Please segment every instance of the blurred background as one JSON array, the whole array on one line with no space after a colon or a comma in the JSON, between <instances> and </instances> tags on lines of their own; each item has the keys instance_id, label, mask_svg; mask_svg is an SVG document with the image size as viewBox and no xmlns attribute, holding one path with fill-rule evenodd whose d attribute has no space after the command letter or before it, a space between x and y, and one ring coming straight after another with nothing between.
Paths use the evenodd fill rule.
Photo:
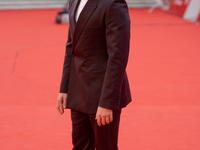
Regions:
<instances>
[{"instance_id":1,"label":"blurred background","mask_svg":"<svg viewBox=\"0 0 200 150\"><path fill-rule=\"evenodd\" d=\"M64 0L1 0L0 7L2 9L24 9L31 8L29 9L36 8L59 8L63 7L63 5L68 1ZM168 4L170 0L127 0L129 7L150 7L155 4L158 3L166 3Z\"/></svg>"},{"instance_id":2,"label":"blurred background","mask_svg":"<svg viewBox=\"0 0 200 150\"><path fill-rule=\"evenodd\" d=\"M199 21L199 9L200 1L198 0L126 0L129 7L130 8L150 8L148 12L152 12L155 8L161 8L172 13L180 16L184 18L185 19L193 21ZM29 9L48 9L57 8L68 7L68 2L69 0L23 0L0 0L0 10L10 10Z\"/></svg>"},{"instance_id":3,"label":"blurred background","mask_svg":"<svg viewBox=\"0 0 200 150\"><path fill-rule=\"evenodd\" d=\"M200 118L200 37L200 0L127 0L131 22L131 31L130 54L127 69L133 101L122 112L119 135L119 144L120 150L200 150ZM64 115L60 116L56 109L56 103L62 72L62 68L69 25L68 24L68 2L65 0L0 0L0 150L68 150L72 149L70 112L66 109Z\"/></svg>"}]
</instances>

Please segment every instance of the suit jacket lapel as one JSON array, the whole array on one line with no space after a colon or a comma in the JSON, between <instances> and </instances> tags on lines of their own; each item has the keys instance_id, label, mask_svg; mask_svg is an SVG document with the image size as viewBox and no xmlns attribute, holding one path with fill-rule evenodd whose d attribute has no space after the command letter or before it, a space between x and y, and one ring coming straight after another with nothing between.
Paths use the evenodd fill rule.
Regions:
<instances>
[{"instance_id":1,"label":"suit jacket lapel","mask_svg":"<svg viewBox=\"0 0 200 150\"><path fill-rule=\"evenodd\" d=\"M77 22L75 26L73 37L72 49L73 51L75 44L76 46L77 41L80 36L82 32L82 31L91 15L96 8L97 6L97 4L99 0L88 0L88 1L82 11Z\"/></svg>"},{"instance_id":2,"label":"suit jacket lapel","mask_svg":"<svg viewBox=\"0 0 200 150\"><path fill-rule=\"evenodd\" d=\"M72 36L74 34L75 26L76 26L75 17L78 6L80 2L80 0L74 0L70 8L69 17L70 29Z\"/></svg>"}]
</instances>

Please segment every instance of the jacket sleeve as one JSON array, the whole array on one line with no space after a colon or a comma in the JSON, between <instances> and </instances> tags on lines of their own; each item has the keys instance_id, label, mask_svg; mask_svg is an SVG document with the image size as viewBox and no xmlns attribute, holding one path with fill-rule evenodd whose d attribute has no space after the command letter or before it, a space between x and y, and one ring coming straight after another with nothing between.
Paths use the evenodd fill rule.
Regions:
<instances>
[{"instance_id":1,"label":"jacket sleeve","mask_svg":"<svg viewBox=\"0 0 200 150\"><path fill-rule=\"evenodd\" d=\"M107 52L109 57L108 58L107 67L104 79L101 95L99 103L99 106L110 109L118 109L118 105L117 103L119 96L120 98L120 93L123 80L128 59L129 52L130 34L130 20L127 5L125 1L123 0L115 0L107 9L105 18L106 32Z\"/></svg>"},{"instance_id":2,"label":"jacket sleeve","mask_svg":"<svg viewBox=\"0 0 200 150\"><path fill-rule=\"evenodd\" d=\"M68 32L68 39L66 44L66 48L64 61L63 68L62 77L60 87L60 93L67 93L68 91L69 77L71 64L72 50L72 44L70 30Z\"/></svg>"}]
</instances>

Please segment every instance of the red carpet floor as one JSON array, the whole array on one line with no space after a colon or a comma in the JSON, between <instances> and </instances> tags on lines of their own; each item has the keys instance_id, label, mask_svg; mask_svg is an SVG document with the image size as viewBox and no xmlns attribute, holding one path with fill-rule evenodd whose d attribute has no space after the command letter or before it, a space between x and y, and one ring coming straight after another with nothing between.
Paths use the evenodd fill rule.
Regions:
<instances>
[{"instance_id":1,"label":"red carpet floor","mask_svg":"<svg viewBox=\"0 0 200 150\"><path fill-rule=\"evenodd\" d=\"M156 10L150 14L147 13L147 9L130 9L132 25L131 34L131 50L127 70L129 77L132 93L133 101L127 108L123 110L120 128L119 146L121 150L200 150L200 39L200 27L192 23L185 21L180 18L164 12L161 10ZM58 10L26 10L24 11L0 11L0 97L0 150L69 150L72 148L71 139L71 123L68 109L62 117L57 113L55 106L58 92L62 69L68 25L57 25L53 23Z\"/></svg>"}]
</instances>

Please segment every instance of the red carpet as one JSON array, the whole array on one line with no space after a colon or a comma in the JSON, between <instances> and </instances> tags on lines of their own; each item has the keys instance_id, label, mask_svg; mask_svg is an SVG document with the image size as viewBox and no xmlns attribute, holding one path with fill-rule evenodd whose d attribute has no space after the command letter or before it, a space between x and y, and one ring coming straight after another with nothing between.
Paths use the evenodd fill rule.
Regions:
<instances>
[{"instance_id":1,"label":"red carpet","mask_svg":"<svg viewBox=\"0 0 200 150\"><path fill-rule=\"evenodd\" d=\"M119 146L121 150L200 150L200 145L199 141L200 137L200 70L200 27L192 23L188 22L159 10L155 10L152 14L148 14L146 9L130 9L131 20L132 24L131 37L131 50L127 70L132 91L133 101L127 108L123 110L120 128ZM58 92L62 69L68 25L57 25L53 23L58 10L25 10L23 11L0 11L1 20L0 27L0 117L0 150L69 150L72 148L71 139L71 123L68 109L62 117L57 112L55 106Z\"/></svg>"}]
</instances>

